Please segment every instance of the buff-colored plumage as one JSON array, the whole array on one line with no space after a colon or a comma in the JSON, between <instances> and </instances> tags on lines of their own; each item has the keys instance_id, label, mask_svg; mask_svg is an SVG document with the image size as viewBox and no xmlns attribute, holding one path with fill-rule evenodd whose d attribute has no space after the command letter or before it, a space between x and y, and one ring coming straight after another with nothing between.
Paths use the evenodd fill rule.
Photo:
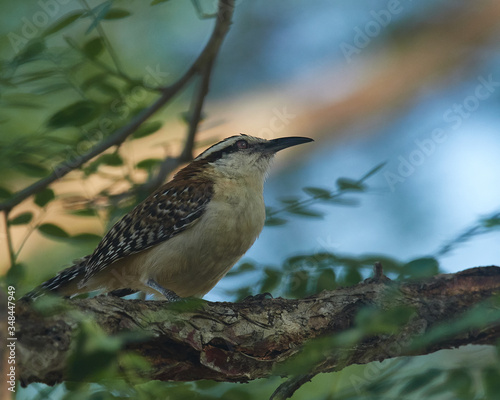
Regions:
<instances>
[{"instance_id":1,"label":"buff-colored plumage","mask_svg":"<svg viewBox=\"0 0 500 400\"><path fill-rule=\"evenodd\" d=\"M114 225L104 237L92 254L83 258L28 295L33 299L46 290L55 291L67 295L96 290L107 292L126 289L164 295L171 301L179 297L202 296L216 284L251 246L263 228L265 217L265 207L263 197L263 184L275 151L311 140L306 138L283 138L270 141L245 135L229 137L209 148L178 173L172 180L157 190Z\"/></svg>"}]
</instances>

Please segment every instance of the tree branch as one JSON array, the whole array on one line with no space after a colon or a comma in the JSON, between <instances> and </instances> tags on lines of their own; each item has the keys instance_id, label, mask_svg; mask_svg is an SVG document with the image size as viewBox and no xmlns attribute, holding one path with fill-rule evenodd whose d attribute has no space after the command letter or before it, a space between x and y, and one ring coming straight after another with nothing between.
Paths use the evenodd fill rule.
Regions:
<instances>
[{"instance_id":1,"label":"tree branch","mask_svg":"<svg viewBox=\"0 0 500 400\"><path fill-rule=\"evenodd\" d=\"M363 364L395 357L424 354L468 344L495 344L500 337L500 318L498 307L491 307L481 314L489 319L480 326L460 326L445 334L438 330L465 315L473 308L494 300L493 296L500 292L500 267L476 267L454 274L444 274L416 281L395 282L389 280L381 275L351 287L328 291L300 300L251 298L239 303L204 303L188 310L160 301L126 300L104 296L87 299L75 299L66 301L70 308L57 315L43 317L29 304L22 302L17 305L18 377L24 385L34 382L42 382L51 385L67 379L67 361L79 323L78 314L93 319L106 334L114 335L132 330L149 335L141 342L128 343L127 350L136 352L151 362L151 369L145 373L147 379L186 381L205 379L232 382L243 382L276 374L287 375L286 369L276 370L293 357L300 356L303 346L312 339L333 338L343 333L348 336L358 328L359 311L370 306L370 319L376 317L378 311L388 312L396 308L407 310L407 319L393 332L367 332L354 343L332 345L323 352L320 360L303 375L296 375L285 388L279 388L274 398L284 398L317 373L341 370L350 364Z\"/></svg>"},{"instance_id":2,"label":"tree branch","mask_svg":"<svg viewBox=\"0 0 500 400\"><path fill-rule=\"evenodd\" d=\"M130 123L116 131L111 135L95 146L90 151L71 161L64 162L55 167L53 172L48 176L43 178L15 194L12 198L0 204L0 211L8 211L26 199L44 189L55 181L61 178L71 171L78 168L96 156L113 146L121 144L125 139L136 131L140 126L143 123L170 100L198 73L205 67L212 64L229 29L234 11L234 0L219 0L217 17L214 29L210 38L202 52L183 76L170 86L161 89L161 95L152 105L145 109L131 120Z\"/></svg>"}]
</instances>

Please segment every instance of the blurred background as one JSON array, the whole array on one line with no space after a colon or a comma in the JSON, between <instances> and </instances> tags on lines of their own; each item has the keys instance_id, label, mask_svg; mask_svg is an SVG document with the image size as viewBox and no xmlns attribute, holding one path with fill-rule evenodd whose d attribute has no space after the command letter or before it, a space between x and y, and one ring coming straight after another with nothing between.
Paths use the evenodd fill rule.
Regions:
<instances>
[{"instance_id":1,"label":"blurred background","mask_svg":"<svg viewBox=\"0 0 500 400\"><path fill-rule=\"evenodd\" d=\"M308 215L276 214L288 221L284 225L266 227L242 262L252 265L253 273L225 277L205 298L213 301L234 299L239 287L262 279L262 269L278 270L284 259L299 255L329 252L349 257L382 258L403 264L424 257L434 257L443 273L499 263L500 179L500 59L499 54L500 2L483 0L475 2L444 0L417 2L408 0L370 1L295 0L285 1L241 0L237 2L233 23L217 59L194 153L218 140L241 132L267 138L294 135L314 137L315 143L279 154L265 188L265 202L277 212L289 201L305 198L304 186L337 191L339 178L358 180L381 163L385 165L366 180L366 189L344 193L345 205L314 202ZM2 74L0 85L0 186L4 199L49 172L54 165L73 156L75 145L88 146L100 137L83 123L75 127L53 121L58 110L87 96L107 102L107 113L124 122L139 108L152 102L157 94L151 90L125 91L118 78L99 71L96 61L108 65L118 64L128 76L153 86L164 86L175 81L189 66L202 49L212 29L216 2L172 0L164 3L42 0L17 2L2 1L0 51ZM38 284L72 260L90 252L111 223L131 205L109 207L105 196L119 193L147 179L155 162L180 151L187 128L182 116L190 106L190 90L184 92L151 119L162 125L156 132L121 145L118 162L103 161L91 171L74 172L52 186L56 200L40 209L30 199L16 208L10 217L32 212L30 221L12 226L12 238L23 270L22 287ZM115 54L101 50L92 41L97 32L84 21L58 26L65 16L88 6L95 9L105 3L122 10L100 24ZM2 224L0 271L4 274L11 265ZM77 240L64 242L64 235L36 228L45 223L55 224ZM33 39L45 35L42 42Z\"/></svg>"}]
</instances>

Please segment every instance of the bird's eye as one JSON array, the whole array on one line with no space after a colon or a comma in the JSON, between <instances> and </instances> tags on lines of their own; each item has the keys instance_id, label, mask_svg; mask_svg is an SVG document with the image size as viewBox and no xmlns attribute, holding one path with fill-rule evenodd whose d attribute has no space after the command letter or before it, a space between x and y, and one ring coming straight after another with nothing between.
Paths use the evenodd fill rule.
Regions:
<instances>
[{"instance_id":1,"label":"bird's eye","mask_svg":"<svg viewBox=\"0 0 500 400\"><path fill-rule=\"evenodd\" d=\"M236 142L236 147L237 145L238 149L247 149L248 147L248 142L245 140L240 140Z\"/></svg>"}]
</instances>

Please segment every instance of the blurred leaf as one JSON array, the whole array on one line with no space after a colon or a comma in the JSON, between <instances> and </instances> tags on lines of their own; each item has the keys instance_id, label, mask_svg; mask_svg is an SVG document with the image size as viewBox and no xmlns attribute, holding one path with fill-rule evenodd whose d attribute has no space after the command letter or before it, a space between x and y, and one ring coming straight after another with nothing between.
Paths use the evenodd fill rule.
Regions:
<instances>
[{"instance_id":1,"label":"blurred leaf","mask_svg":"<svg viewBox=\"0 0 500 400\"><path fill-rule=\"evenodd\" d=\"M48 237L52 239L56 238L60 239L63 238L65 239L70 237L70 235L61 228L58 226L50 223L46 223L39 226L38 229L41 233Z\"/></svg>"},{"instance_id":2,"label":"blurred leaf","mask_svg":"<svg viewBox=\"0 0 500 400\"><path fill-rule=\"evenodd\" d=\"M408 275L413 278L421 278L433 276L439 274L439 262L435 258L429 257L424 257L417 259L413 260L403 266L402 270L405 275Z\"/></svg>"},{"instance_id":3,"label":"blurred leaf","mask_svg":"<svg viewBox=\"0 0 500 400\"><path fill-rule=\"evenodd\" d=\"M53 190L49 188L47 188L36 194L34 200L35 204L39 206L39 207L43 207L45 206L51 201L55 199L55 196Z\"/></svg>"},{"instance_id":4,"label":"blurred leaf","mask_svg":"<svg viewBox=\"0 0 500 400\"><path fill-rule=\"evenodd\" d=\"M313 197L323 199L327 199L331 197L331 194L329 190L321 188L313 187L306 187L302 189L302 190L309 195Z\"/></svg>"},{"instance_id":5,"label":"blurred leaf","mask_svg":"<svg viewBox=\"0 0 500 400\"><path fill-rule=\"evenodd\" d=\"M33 92L34 93L38 95L45 95L51 93L60 91L65 90L69 88L71 88L70 84L66 82L60 82L62 83L57 83L48 85L34 89Z\"/></svg>"},{"instance_id":6,"label":"blurred leaf","mask_svg":"<svg viewBox=\"0 0 500 400\"><path fill-rule=\"evenodd\" d=\"M9 192L11 191L5 188L1 187L0 188L0 199L3 200L10 198L12 196L12 192Z\"/></svg>"},{"instance_id":7,"label":"blurred leaf","mask_svg":"<svg viewBox=\"0 0 500 400\"><path fill-rule=\"evenodd\" d=\"M21 65L30 61L32 61L38 57L46 48L45 43L39 40L31 42L25 46L23 50L14 58L14 63L17 65Z\"/></svg>"},{"instance_id":8,"label":"blurred leaf","mask_svg":"<svg viewBox=\"0 0 500 400\"><path fill-rule=\"evenodd\" d=\"M70 214L77 216L84 217L95 217L97 214L96 210L92 209L83 209L79 210L75 210L70 212Z\"/></svg>"},{"instance_id":9,"label":"blurred leaf","mask_svg":"<svg viewBox=\"0 0 500 400\"><path fill-rule=\"evenodd\" d=\"M295 207L286 210L290 213L301 216L308 217L320 218L324 216L324 213L317 211L309 209L307 209L303 207Z\"/></svg>"},{"instance_id":10,"label":"blurred leaf","mask_svg":"<svg viewBox=\"0 0 500 400\"><path fill-rule=\"evenodd\" d=\"M151 5L155 5L163 3L168 1L170 0L154 0L149 4Z\"/></svg>"},{"instance_id":11,"label":"blurred leaf","mask_svg":"<svg viewBox=\"0 0 500 400\"><path fill-rule=\"evenodd\" d=\"M43 36L44 37L45 37L61 30L75 21L83 15L86 13L83 11L76 11L68 14L54 23L49 28L44 31Z\"/></svg>"},{"instance_id":12,"label":"blurred leaf","mask_svg":"<svg viewBox=\"0 0 500 400\"><path fill-rule=\"evenodd\" d=\"M7 287L9 285L17 286L19 282L23 281L26 275L25 270L26 269L24 265L19 263L16 263L8 269L5 279Z\"/></svg>"},{"instance_id":13,"label":"blurred leaf","mask_svg":"<svg viewBox=\"0 0 500 400\"><path fill-rule=\"evenodd\" d=\"M24 212L15 217L11 220L9 220L9 225L22 225L27 224L32 221L33 215L31 212Z\"/></svg>"},{"instance_id":14,"label":"blurred leaf","mask_svg":"<svg viewBox=\"0 0 500 400\"><path fill-rule=\"evenodd\" d=\"M400 391L401 395L407 396L408 394L420 389L424 388L441 375L443 371L439 369L435 368L430 368L430 369L420 374L413 376L405 386Z\"/></svg>"},{"instance_id":15,"label":"blurred leaf","mask_svg":"<svg viewBox=\"0 0 500 400\"><path fill-rule=\"evenodd\" d=\"M500 375L498 367L494 368L495 367L488 367L483 369L482 374L483 381L485 389L485 399L498 399L500 392Z\"/></svg>"},{"instance_id":16,"label":"blurred leaf","mask_svg":"<svg viewBox=\"0 0 500 400\"><path fill-rule=\"evenodd\" d=\"M414 314L414 310L406 306L397 306L389 309L379 309L375 307L366 307L360 310L356 316L356 323L359 327L364 335L394 334L400 331L401 327L408 323L408 322Z\"/></svg>"},{"instance_id":17,"label":"blurred leaf","mask_svg":"<svg viewBox=\"0 0 500 400\"><path fill-rule=\"evenodd\" d=\"M317 280L316 290L316 294L324 290L332 290L336 288L336 276L334 270L330 268L322 270Z\"/></svg>"},{"instance_id":18,"label":"blurred leaf","mask_svg":"<svg viewBox=\"0 0 500 400\"><path fill-rule=\"evenodd\" d=\"M283 197L285 198L280 198L279 201L284 204L288 205L297 204L300 200L300 198L296 197Z\"/></svg>"},{"instance_id":19,"label":"blurred leaf","mask_svg":"<svg viewBox=\"0 0 500 400\"><path fill-rule=\"evenodd\" d=\"M453 389L451 391L456 394L459 398L464 399L469 399L473 397L472 393L473 383L474 385L473 379L470 373L465 369L455 369L450 372L447 381L448 385ZM498 375L497 379L500 378ZM499 387L500 390L500 384Z\"/></svg>"},{"instance_id":20,"label":"blurred leaf","mask_svg":"<svg viewBox=\"0 0 500 400\"><path fill-rule=\"evenodd\" d=\"M265 226L277 226L282 225L287 223L287 220L285 219L280 218L276 217L270 217L265 219Z\"/></svg>"},{"instance_id":21,"label":"blurred leaf","mask_svg":"<svg viewBox=\"0 0 500 400\"><path fill-rule=\"evenodd\" d=\"M367 188L360 181L356 181L348 178L338 178L336 182L337 187L342 191L363 191Z\"/></svg>"},{"instance_id":22,"label":"blurred leaf","mask_svg":"<svg viewBox=\"0 0 500 400\"><path fill-rule=\"evenodd\" d=\"M364 175L359 181L361 182L364 181L370 177L375 174L384 167L387 163L388 162L382 162L376 166L371 170Z\"/></svg>"},{"instance_id":23,"label":"blurred leaf","mask_svg":"<svg viewBox=\"0 0 500 400\"><path fill-rule=\"evenodd\" d=\"M162 161L163 160L159 159L149 158L151 159L147 159L143 160L136 164L136 168L143 169L149 171L151 170L160 164Z\"/></svg>"},{"instance_id":24,"label":"blurred leaf","mask_svg":"<svg viewBox=\"0 0 500 400\"><path fill-rule=\"evenodd\" d=\"M303 270L299 270L293 272L288 279L288 294L293 297L299 299L304 297L308 294L307 289L309 279L309 275L308 271Z\"/></svg>"},{"instance_id":25,"label":"blurred leaf","mask_svg":"<svg viewBox=\"0 0 500 400\"><path fill-rule=\"evenodd\" d=\"M84 44L83 49L84 54L91 59L93 59L97 57L102 51L104 49L104 45L103 41L100 37L96 37L96 38L90 40L86 43Z\"/></svg>"},{"instance_id":26,"label":"blurred leaf","mask_svg":"<svg viewBox=\"0 0 500 400\"><path fill-rule=\"evenodd\" d=\"M15 168L27 175L33 177L43 177L47 175L48 174L48 170L44 167L33 163L24 161L20 161L15 164Z\"/></svg>"},{"instance_id":27,"label":"blurred leaf","mask_svg":"<svg viewBox=\"0 0 500 400\"><path fill-rule=\"evenodd\" d=\"M105 15L103 19L107 20L120 19L130 16L131 14L129 11L121 9L113 8L108 11Z\"/></svg>"},{"instance_id":28,"label":"blurred leaf","mask_svg":"<svg viewBox=\"0 0 500 400\"><path fill-rule=\"evenodd\" d=\"M52 115L47 124L51 128L60 128L66 126L81 126L93 120L97 113L97 105L90 101L78 101L66 107Z\"/></svg>"},{"instance_id":29,"label":"blurred leaf","mask_svg":"<svg viewBox=\"0 0 500 400\"><path fill-rule=\"evenodd\" d=\"M43 79L52 77L58 73L58 71L54 69L48 69L46 70L39 70L23 74L17 77L16 82L17 85L25 84L31 82ZM32 106L32 108L39 107L41 106L37 103L30 102L32 103L26 103ZM4 97L4 100L8 100L9 104L13 104L15 102L10 101ZM11 96L22 95L22 94L13 93ZM31 97L30 95L30 100L32 100Z\"/></svg>"},{"instance_id":30,"label":"blurred leaf","mask_svg":"<svg viewBox=\"0 0 500 400\"><path fill-rule=\"evenodd\" d=\"M121 94L120 90L112 84L111 84L107 82L99 82L96 86L101 92L105 94L114 98L118 98L122 95Z\"/></svg>"},{"instance_id":31,"label":"blurred leaf","mask_svg":"<svg viewBox=\"0 0 500 400\"><path fill-rule=\"evenodd\" d=\"M494 228L500 226L500 217L498 216L494 216L496 217L489 218L482 221L483 222L483 226L487 228Z\"/></svg>"},{"instance_id":32,"label":"blurred leaf","mask_svg":"<svg viewBox=\"0 0 500 400\"><path fill-rule=\"evenodd\" d=\"M232 268L227 275L228 276L232 276L251 271L253 271L257 268L254 267L256 266L250 263L246 262L245 262L236 267L237 268Z\"/></svg>"},{"instance_id":33,"label":"blurred leaf","mask_svg":"<svg viewBox=\"0 0 500 400\"><path fill-rule=\"evenodd\" d=\"M359 200L358 199L348 198L343 198L336 196L338 197L332 197L328 199L324 199L326 202L338 205L345 206L356 206L360 204Z\"/></svg>"},{"instance_id":34,"label":"blurred leaf","mask_svg":"<svg viewBox=\"0 0 500 400\"><path fill-rule=\"evenodd\" d=\"M82 233L72 236L71 238L76 241L80 243L89 243L93 244L93 243L97 244L102 238L101 236L91 233Z\"/></svg>"},{"instance_id":35,"label":"blurred leaf","mask_svg":"<svg viewBox=\"0 0 500 400\"><path fill-rule=\"evenodd\" d=\"M104 73L99 73L87 79L80 84L80 88L83 90L86 90L102 82L106 81L107 77L108 79L108 74Z\"/></svg>"},{"instance_id":36,"label":"blurred leaf","mask_svg":"<svg viewBox=\"0 0 500 400\"><path fill-rule=\"evenodd\" d=\"M89 26L85 34L89 34L100 22L103 19L110 9L112 5L112 1L108 0L100 4L92 9L93 19L92 23Z\"/></svg>"},{"instance_id":37,"label":"blurred leaf","mask_svg":"<svg viewBox=\"0 0 500 400\"><path fill-rule=\"evenodd\" d=\"M282 275L281 273L273 269L269 268L265 268L264 273L266 274L265 275L262 282L260 291L261 293L270 292L276 288L281 281Z\"/></svg>"},{"instance_id":38,"label":"blurred leaf","mask_svg":"<svg viewBox=\"0 0 500 400\"><path fill-rule=\"evenodd\" d=\"M162 126L162 122L158 121L152 121L154 122L144 123L136 130L132 136L133 139L136 139L144 137L154 133L159 130Z\"/></svg>"},{"instance_id":39,"label":"blurred leaf","mask_svg":"<svg viewBox=\"0 0 500 400\"><path fill-rule=\"evenodd\" d=\"M107 154L104 154L100 157L98 159L99 164L102 164L110 166L119 166L123 165L123 160L119 154L117 153L111 153Z\"/></svg>"},{"instance_id":40,"label":"blurred leaf","mask_svg":"<svg viewBox=\"0 0 500 400\"><path fill-rule=\"evenodd\" d=\"M354 268L347 268L347 272L344 279L344 283L348 286L352 286L362 281L363 280L362 276L358 270Z\"/></svg>"}]
</instances>

